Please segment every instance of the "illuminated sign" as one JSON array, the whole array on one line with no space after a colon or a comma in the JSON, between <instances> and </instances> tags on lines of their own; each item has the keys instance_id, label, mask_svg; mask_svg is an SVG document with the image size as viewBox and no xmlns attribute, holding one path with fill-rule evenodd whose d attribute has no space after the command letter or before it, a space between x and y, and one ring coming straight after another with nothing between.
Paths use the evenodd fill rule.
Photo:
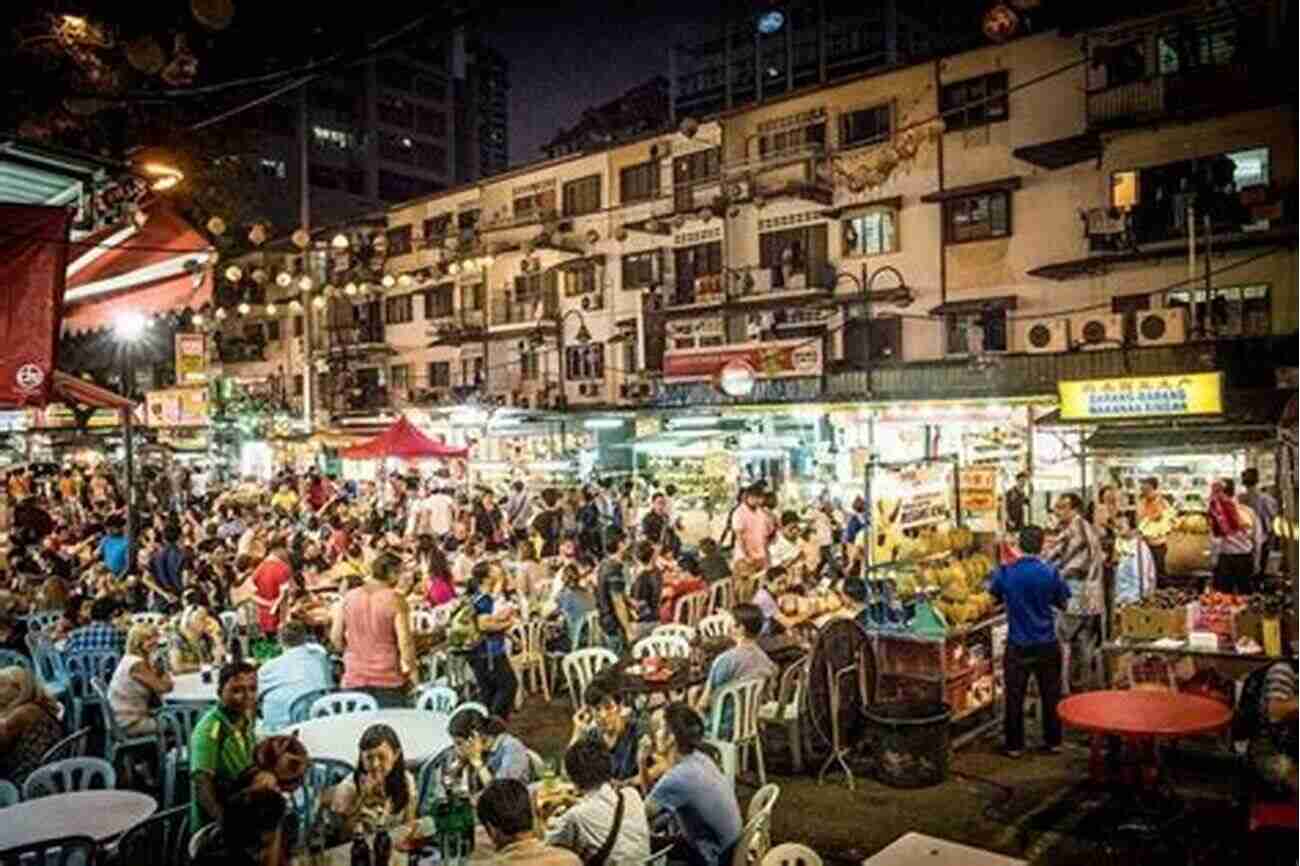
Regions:
<instances>
[{"instance_id":1,"label":"illuminated sign","mask_svg":"<svg viewBox=\"0 0 1300 866\"><path fill-rule=\"evenodd\" d=\"M1222 414L1222 373L1214 372L1059 382L1058 386L1061 420L1098 421L1150 417Z\"/></svg>"}]
</instances>

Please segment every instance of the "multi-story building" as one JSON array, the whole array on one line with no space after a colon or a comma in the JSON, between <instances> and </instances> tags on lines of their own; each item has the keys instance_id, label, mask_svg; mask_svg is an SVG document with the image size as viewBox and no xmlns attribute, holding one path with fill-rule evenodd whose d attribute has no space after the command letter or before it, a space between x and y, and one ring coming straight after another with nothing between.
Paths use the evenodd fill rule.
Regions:
<instances>
[{"instance_id":1,"label":"multi-story building","mask_svg":"<svg viewBox=\"0 0 1300 866\"><path fill-rule=\"evenodd\" d=\"M456 177L458 182L490 176L504 171L509 163L508 99L510 86L508 61L501 53L475 37L454 42L453 71L453 86L455 93L457 146L456 151Z\"/></svg>"},{"instance_id":2,"label":"multi-story building","mask_svg":"<svg viewBox=\"0 0 1300 866\"><path fill-rule=\"evenodd\" d=\"M607 149L613 145L671 127L670 85L666 77L656 76L602 105L584 110L580 118L570 126L561 130L540 149L549 159L575 153Z\"/></svg>"}]
</instances>

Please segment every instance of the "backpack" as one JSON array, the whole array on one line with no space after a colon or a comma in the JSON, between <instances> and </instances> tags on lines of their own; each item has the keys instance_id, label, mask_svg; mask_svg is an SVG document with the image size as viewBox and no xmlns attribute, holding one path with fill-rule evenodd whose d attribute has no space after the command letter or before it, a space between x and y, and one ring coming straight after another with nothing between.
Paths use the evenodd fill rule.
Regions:
<instances>
[{"instance_id":1,"label":"backpack","mask_svg":"<svg viewBox=\"0 0 1300 866\"><path fill-rule=\"evenodd\" d=\"M478 614L475 608L475 599L467 597L460 602L451 614L447 628L447 643L449 651L459 653L468 653L477 649L483 640L483 635L479 628L477 621Z\"/></svg>"}]
</instances>

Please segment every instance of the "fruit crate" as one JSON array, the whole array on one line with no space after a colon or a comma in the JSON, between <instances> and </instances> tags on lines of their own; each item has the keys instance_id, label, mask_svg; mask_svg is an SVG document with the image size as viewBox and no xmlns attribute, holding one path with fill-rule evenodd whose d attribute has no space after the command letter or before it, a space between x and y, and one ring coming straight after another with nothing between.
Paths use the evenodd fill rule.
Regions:
<instances>
[{"instance_id":1,"label":"fruit crate","mask_svg":"<svg viewBox=\"0 0 1300 866\"><path fill-rule=\"evenodd\" d=\"M1153 607L1138 605L1130 605L1119 608L1115 615L1115 636L1140 640L1149 640L1163 638L1185 638L1196 621L1197 606L1194 602L1169 608Z\"/></svg>"},{"instance_id":2,"label":"fruit crate","mask_svg":"<svg viewBox=\"0 0 1300 866\"><path fill-rule=\"evenodd\" d=\"M1235 638L1237 634L1237 618L1245 612L1244 608L1219 606L1213 607L1198 605L1193 625L1195 631L1210 632L1222 637Z\"/></svg>"}]
</instances>

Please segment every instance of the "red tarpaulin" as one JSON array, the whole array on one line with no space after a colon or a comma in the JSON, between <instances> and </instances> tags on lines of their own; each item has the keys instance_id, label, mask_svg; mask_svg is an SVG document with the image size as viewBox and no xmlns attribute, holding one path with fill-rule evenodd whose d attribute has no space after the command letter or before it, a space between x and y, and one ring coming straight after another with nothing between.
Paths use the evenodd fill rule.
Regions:
<instances>
[{"instance_id":1,"label":"red tarpaulin","mask_svg":"<svg viewBox=\"0 0 1300 866\"><path fill-rule=\"evenodd\" d=\"M0 406L43 406L48 400L55 370L58 334L60 329L72 211L64 207L0 204Z\"/></svg>"},{"instance_id":2,"label":"red tarpaulin","mask_svg":"<svg viewBox=\"0 0 1300 866\"><path fill-rule=\"evenodd\" d=\"M340 457L353 460L393 458L409 459L428 458L465 458L469 449L452 447L428 437L403 417L398 420L386 431L377 437L340 452Z\"/></svg>"}]
</instances>

